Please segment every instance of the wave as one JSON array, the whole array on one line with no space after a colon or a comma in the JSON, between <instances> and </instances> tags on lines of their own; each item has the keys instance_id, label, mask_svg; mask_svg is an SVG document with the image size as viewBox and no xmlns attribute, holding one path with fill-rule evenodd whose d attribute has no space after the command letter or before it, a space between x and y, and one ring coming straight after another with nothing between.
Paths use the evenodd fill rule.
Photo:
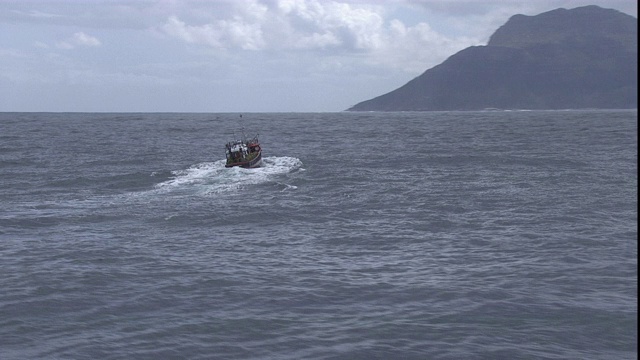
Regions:
<instances>
[{"instance_id":1,"label":"wave","mask_svg":"<svg viewBox=\"0 0 640 360\"><path fill-rule=\"evenodd\" d=\"M191 193L196 192L202 194L213 194L233 192L248 186L266 183L273 181L280 175L291 173L302 169L302 163L300 159L292 157L265 157L261 168L246 169L238 167L225 168L225 160L200 163L183 170L172 171L173 177L155 185L155 191L170 192L180 192L185 191ZM295 186L288 185L286 189L295 189Z\"/></svg>"}]
</instances>

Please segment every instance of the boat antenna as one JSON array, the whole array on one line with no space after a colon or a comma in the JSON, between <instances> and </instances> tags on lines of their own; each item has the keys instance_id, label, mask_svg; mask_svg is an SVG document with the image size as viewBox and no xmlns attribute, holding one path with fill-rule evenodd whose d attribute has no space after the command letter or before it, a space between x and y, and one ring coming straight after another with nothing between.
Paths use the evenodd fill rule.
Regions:
<instances>
[{"instance_id":1,"label":"boat antenna","mask_svg":"<svg viewBox=\"0 0 640 360\"><path fill-rule=\"evenodd\" d=\"M244 125L242 120L243 116L242 114L239 114L240 119L241 131L241 137L242 135L241 141L246 142L246 138Z\"/></svg>"}]
</instances>

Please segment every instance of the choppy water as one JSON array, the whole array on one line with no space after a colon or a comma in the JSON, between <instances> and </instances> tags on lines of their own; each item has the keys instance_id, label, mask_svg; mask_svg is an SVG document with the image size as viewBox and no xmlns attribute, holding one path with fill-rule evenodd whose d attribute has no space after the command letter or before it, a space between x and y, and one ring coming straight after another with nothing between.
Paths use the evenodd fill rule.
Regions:
<instances>
[{"instance_id":1,"label":"choppy water","mask_svg":"<svg viewBox=\"0 0 640 360\"><path fill-rule=\"evenodd\" d=\"M224 144L239 125L239 114L80 114L0 113L0 359L637 359L637 111L510 112L243 114L244 127L261 132L265 167L258 169L223 168Z\"/></svg>"}]
</instances>

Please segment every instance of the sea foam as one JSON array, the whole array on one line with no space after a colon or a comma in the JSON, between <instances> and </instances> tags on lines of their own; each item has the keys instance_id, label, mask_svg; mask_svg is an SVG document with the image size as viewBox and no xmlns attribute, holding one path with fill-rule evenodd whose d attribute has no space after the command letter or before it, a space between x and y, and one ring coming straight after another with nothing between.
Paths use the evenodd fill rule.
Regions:
<instances>
[{"instance_id":1,"label":"sea foam","mask_svg":"<svg viewBox=\"0 0 640 360\"><path fill-rule=\"evenodd\" d=\"M205 162L196 164L186 169L172 171L173 178L155 185L155 191L170 192L184 192L204 194L216 194L233 192L248 186L266 183L273 181L279 176L300 170L302 166L301 160L294 157L264 157L262 167L250 169L237 167L225 168L225 161ZM289 189L296 189L290 185Z\"/></svg>"}]
</instances>

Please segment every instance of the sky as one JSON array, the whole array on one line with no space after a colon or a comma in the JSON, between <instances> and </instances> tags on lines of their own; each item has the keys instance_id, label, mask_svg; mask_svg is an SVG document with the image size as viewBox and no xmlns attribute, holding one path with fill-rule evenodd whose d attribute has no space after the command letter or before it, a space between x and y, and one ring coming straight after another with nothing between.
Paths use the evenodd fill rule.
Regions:
<instances>
[{"instance_id":1,"label":"sky","mask_svg":"<svg viewBox=\"0 0 640 360\"><path fill-rule=\"evenodd\" d=\"M396 89L464 48L486 44L492 34L514 14L535 15L555 9L594 5L615 9L637 18L637 0L284 0L0 0L0 112L336 112Z\"/></svg>"}]
</instances>

